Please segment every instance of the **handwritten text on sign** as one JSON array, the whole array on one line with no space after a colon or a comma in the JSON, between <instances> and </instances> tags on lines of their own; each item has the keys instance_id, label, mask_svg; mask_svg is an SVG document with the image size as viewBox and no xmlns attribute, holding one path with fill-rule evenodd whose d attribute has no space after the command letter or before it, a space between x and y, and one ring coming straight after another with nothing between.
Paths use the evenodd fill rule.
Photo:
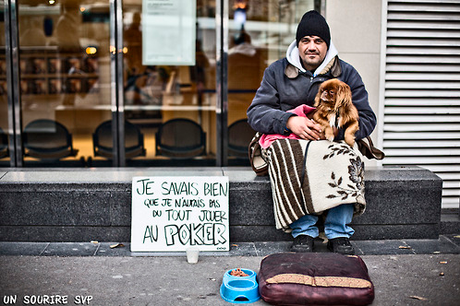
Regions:
<instances>
[{"instance_id":1,"label":"handwritten text on sign","mask_svg":"<svg viewBox=\"0 0 460 306\"><path fill-rule=\"evenodd\" d=\"M132 210L131 251L184 251L191 246L195 246L204 251L229 250L228 196L229 188L228 177L134 177L132 183Z\"/></svg>"}]
</instances>

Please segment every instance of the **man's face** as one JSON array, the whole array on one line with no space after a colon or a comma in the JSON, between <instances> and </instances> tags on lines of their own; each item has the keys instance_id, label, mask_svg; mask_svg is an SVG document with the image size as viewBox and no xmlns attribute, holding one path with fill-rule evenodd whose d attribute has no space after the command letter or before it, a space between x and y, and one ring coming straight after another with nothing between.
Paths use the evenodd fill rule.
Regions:
<instances>
[{"instance_id":1,"label":"man's face","mask_svg":"<svg viewBox=\"0 0 460 306\"><path fill-rule=\"evenodd\" d=\"M300 41L298 45L299 53L301 58L305 69L311 71L315 70L323 61L326 55L327 51L327 45L325 41L321 38L317 36L304 36Z\"/></svg>"}]
</instances>

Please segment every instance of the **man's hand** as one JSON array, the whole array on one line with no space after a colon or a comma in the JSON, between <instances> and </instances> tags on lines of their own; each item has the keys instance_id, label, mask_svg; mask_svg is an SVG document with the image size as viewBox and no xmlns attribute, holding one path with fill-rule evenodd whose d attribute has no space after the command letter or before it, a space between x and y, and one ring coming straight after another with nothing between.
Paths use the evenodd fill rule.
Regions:
<instances>
[{"instance_id":1,"label":"man's hand","mask_svg":"<svg viewBox=\"0 0 460 306\"><path fill-rule=\"evenodd\" d=\"M291 130L291 131L302 139L309 140L316 140L325 139L324 133L321 128L321 126L311 119L305 117L297 116L291 116L286 123L286 127Z\"/></svg>"}]
</instances>

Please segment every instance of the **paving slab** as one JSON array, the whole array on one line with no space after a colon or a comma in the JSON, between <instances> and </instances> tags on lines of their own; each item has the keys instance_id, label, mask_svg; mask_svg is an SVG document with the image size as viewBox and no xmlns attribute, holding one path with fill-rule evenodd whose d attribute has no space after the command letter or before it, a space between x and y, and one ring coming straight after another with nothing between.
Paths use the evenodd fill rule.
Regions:
<instances>
[{"instance_id":1,"label":"paving slab","mask_svg":"<svg viewBox=\"0 0 460 306\"><path fill-rule=\"evenodd\" d=\"M24 242L18 243L4 242L0 242L0 255L35 256L43 255L42 254L49 245L49 242Z\"/></svg>"},{"instance_id":2,"label":"paving slab","mask_svg":"<svg viewBox=\"0 0 460 306\"><path fill-rule=\"evenodd\" d=\"M49 256L107 256L111 257L122 256L152 256L156 257L169 256L184 256L184 252L131 252L129 242L104 242L92 241L89 242L0 242L0 255ZM460 254L460 235L442 235L437 239L384 240L350 240L358 255L397 255L420 254ZM261 242L257 241L255 242L236 242L230 244L230 251L226 252L217 251L215 252L203 252L201 256L265 256L274 253L289 252L292 241L275 241ZM314 245L316 252L328 252L325 241L317 238Z\"/></svg>"}]
</instances>

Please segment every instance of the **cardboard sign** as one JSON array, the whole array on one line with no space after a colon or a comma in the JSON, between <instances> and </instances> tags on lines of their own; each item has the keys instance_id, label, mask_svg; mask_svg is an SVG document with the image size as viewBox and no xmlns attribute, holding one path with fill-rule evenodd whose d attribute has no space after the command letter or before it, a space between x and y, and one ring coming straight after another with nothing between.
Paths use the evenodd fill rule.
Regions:
<instances>
[{"instance_id":1,"label":"cardboard sign","mask_svg":"<svg viewBox=\"0 0 460 306\"><path fill-rule=\"evenodd\" d=\"M131 251L184 251L190 246L196 247L202 251L229 251L229 243L228 198L229 188L228 177L214 177L134 177L132 183L132 202Z\"/></svg>"}]
</instances>

